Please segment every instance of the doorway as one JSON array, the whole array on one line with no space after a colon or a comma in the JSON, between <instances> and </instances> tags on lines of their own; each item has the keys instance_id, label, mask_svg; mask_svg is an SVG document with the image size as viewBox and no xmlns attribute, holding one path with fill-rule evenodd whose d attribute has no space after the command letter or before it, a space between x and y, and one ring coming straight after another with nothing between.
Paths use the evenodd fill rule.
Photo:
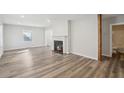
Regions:
<instances>
[{"instance_id":1,"label":"doorway","mask_svg":"<svg viewBox=\"0 0 124 93\"><path fill-rule=\"evenodd\" d=\"M119 61L124 61L124 24L112 24L111 27L112 37L112 41L111 39L112 43L112 54L111 52L112 56L112 57L116 57L116 60Z\"/></svg>"}]
</instances>

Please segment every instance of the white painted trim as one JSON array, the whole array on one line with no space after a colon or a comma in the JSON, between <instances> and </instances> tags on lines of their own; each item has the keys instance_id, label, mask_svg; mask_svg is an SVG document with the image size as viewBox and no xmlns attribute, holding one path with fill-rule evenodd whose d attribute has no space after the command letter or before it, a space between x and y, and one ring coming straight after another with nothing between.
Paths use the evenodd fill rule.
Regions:
<instances>
[{"instance_id":1,"label":"white painted trim","mask_svg":"<svg viewBox=\"0 0 124 93\"><path fill-rule=\"evenodd\" d=\"M124 23L112 23L114 24L110 24L113 25L124 25Z\"/></svg>"},{"instance_id":2,"label":"white painted trim","mask_svg":"<svg viewBox=\"0 0 124 93\"><path fill-rule=\"evenodd\" d=\"M101 55L103 56L112 57L112 56L104 54Z\"/></svg>"},{"instance_id":3,"label":"white painted trim","mask_svg":"<svg viewBox=\"0 0 124 93\"><path fill-rule=\"evenodd\" d=\"M112 57L112 26L114 25L110 24L110 38L111 36L110 41L110 57Z\"/></svg>"},{"instance_id":4,"label":"white painted trim","mask_svg":"<svg viewBox=\"0 0 124 93\"><path fill-rule=\"evenodd\" d=\"M81 56L92 59L97 60L99 59L92 57L85 55L79 54L81 53L71 52L73 54Z\"/></svg>"},{"instance_id":5,"label":"white painted trim","mask_svg":"<svg viewBox=\"0 0 124 93\"><path fill-rule=\"evenodd\" d=\"M1 58L3 54L1 54L0 57Z\"/></svg>"},{"instance_id":6,"label":"white painted trim","mask_svg":"<svg viewBox=\"0 0 124 93\"><path fill-rule=\"evenodd\" d=\"M28 47L16 48L8 49L4 49L4 51L16 50L21 49L29 48L42 47L46 47L44 46L30 46L32 47Z\"/></svg>"},{"instance_id":7,"label":"white painted trim","mask_svg":"<svg viewBox=\"0 0 124 93\"><path fill-rule=\"evenodd\" d=\"M3 25L13 25L20 26L33 27L44 28L43 26L37 25L27 25L19 24L15 24L3 23Z\"/></svg>"}]
</instances>

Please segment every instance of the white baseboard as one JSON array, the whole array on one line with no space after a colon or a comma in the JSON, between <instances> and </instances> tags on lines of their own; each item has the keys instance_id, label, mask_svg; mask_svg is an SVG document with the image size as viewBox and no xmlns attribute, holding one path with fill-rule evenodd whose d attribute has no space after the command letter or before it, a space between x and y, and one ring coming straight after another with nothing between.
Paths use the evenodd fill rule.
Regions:
<instances>
[{"instance_id":1,"label":"white baseboard","mask_svg":"<svg viewBox=\"0 0 124 93\"><path fill-rule=\"evenodd\" d=\"M3 54L4 53L0 54L0 58L1 58Z\"/></svg>"},{"instance_id":2,"label":"white baseboard","mask_svg":"<svg viewBox=\"0 0 124 93\"><path fill-rule=\"evenodd\" d=\"M73 52L70 53L78 55L88 58L90 58L96 60L98 60L98 58L96 58L85 55L79 53Z\"/></svg>"},{"instance_id":3,"label":"white baseboard","mask_svg":"<svg viewBox=\"0 0 124 93\"><path fill-rule=\"evenodd\" d=\"M66 54L70 54L70 52L66 52Z\"/></svg>"},{"instance_id":4,"label":"white baseboard","mask_svg":"<svg viewBox=\"0 0 124 93\"><path fill-rule=\"evenodd\" d=\"M5 49L3 50L6 51L15 50L28 48L32 48L35 47L33 48L38 47L45 47L43 46L33 46L29 47L25 47L17 48Z\"/></svg>"}]
</instances>

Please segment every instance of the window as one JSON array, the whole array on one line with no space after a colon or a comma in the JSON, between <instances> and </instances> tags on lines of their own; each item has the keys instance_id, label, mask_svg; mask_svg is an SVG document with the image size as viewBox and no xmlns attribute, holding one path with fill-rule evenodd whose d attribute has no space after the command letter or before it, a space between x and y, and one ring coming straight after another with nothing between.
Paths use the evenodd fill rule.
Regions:
<instances>
[{"instance_id":1,"label":"window","mask_svg":"<svg viewBox=\"0 0 124 93\"><path fill-rule=\"evenodd\" d=\"M32 33L30 32L23 32L24 40L25 41L32 41Z\"/></svg>"}]
</instances>

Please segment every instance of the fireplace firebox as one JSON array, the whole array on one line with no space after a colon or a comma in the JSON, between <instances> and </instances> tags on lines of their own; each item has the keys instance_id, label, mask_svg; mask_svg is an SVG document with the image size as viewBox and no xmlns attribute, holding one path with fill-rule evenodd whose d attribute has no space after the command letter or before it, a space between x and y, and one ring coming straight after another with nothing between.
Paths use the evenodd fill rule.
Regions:
<instances>
[{"instance_id":1,"label":"fireplace firebox","mask_svg":"<svg viewBox=\"0 0 124 93\"><path fill-rule=\"evenodd\" d=\"M58 53L63 54L63 41L54 40L54 51Z\"/></svg>"}]
</instances>

